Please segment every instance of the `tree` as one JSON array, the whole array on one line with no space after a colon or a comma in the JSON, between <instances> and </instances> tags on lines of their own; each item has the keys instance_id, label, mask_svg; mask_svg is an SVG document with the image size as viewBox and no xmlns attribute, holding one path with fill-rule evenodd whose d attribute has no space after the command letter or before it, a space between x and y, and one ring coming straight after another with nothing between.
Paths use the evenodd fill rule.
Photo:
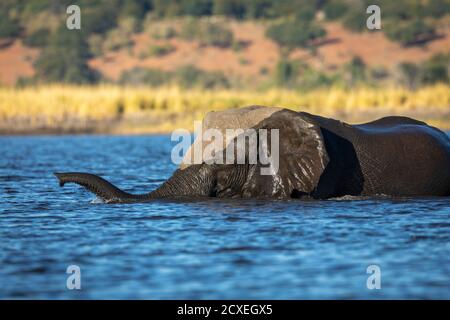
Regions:
<instances>
[{"instance_id":1,"label":"tree","mask_svg":"<svg viewBox=\"0 0 450 320\"><path fill-rule=\"evenodd\" d=\"M182 1L183 13L190 16L194 16L198 17L203 16L208 16L212 14L212 9L213 5L211 0L186 0Z\"/></svg>"},{"instance_id":2,"label":"tree","mask_svg":"<svg viewBox=\"0 0 450 320\"><path fill-rule=\"evenodd\" d=\"M292 20L290 21L282 22L274 25L269 28L266 33L268 37L275 41L281 46L291 49L298 47L311 47L313 40L324 37L326 35L326 31L321 27L313 23L296 20Z\"/></svg>"},{"instance_id":3,"label":"tree","mask_svg":"<svg viewBox=\"0 0 450 320\"><path fill-rule=\"evenodd\" d=\"M86 42L81 32L68 30L64 27L60 27L50 38L49 45L43 51L35 63L36 73L37 79L49 82L82 83L92 83L98 81L99 74L88 66L87 61L91 56Z\"/></svg>"},{"instance_id":4,"label":"tree","mask_svg":"<svg viewBox=\"0 0 450 320\"><path fill-rule=\"evenodd\" d=\"M390 40L396 41L401 43L405 46L412 45L416 45L425 43L435 38L436 34L434 28L429 25L421 20L416 20L410 21L404 23L400 23L396 21L390 21L385 24L385 33Z\"/></svg>"},{"instance_id":5,"label":"tree","mask_svg":"<svg viewBox=\"0 0 450 320\"><path fill-rule=\"evenodd\" d=\"M416 64L412 63L405 62L398 65L400 66L398 66L401 76L401 82L405 85L410 89L414 89L418 86L420 79L420 69Z\"/></svg>"},{"instance_id":6,"label":"tree","mask_svg":"<svg viewBox=\"0 0 450 320\"><path fill-rule=\"evenodd\" d=\"M348 10L348 6L344 3L340 1L333 0L331 1L327 1L323 9L325 13L326 18L329 20L333 20L341 18L347 11Z\"/></svg>"},{"instance_id":7,"label":"tree","mask_svg":"<svg viewBox=\"0 0 450 320\"><path fill-rule=\"evenodd\" d=\"M217 15L221 15L231 17L233 17L237 19L241 19L245 16L246 12L246 8L243 1L235 0L216 0L214 1L213 10L213 14Z\"/></svg>"},{"instance_id":8,"label":"tree","mask_svg":"<svg viewBox=\"0 0 450 320\"><path fill-rule=\"evenodd\" d=\"M352 58L352 59L345 67L349 77L349 82L352 86L360 82L363 82L366 78L366 66L364 62L360 57L357 56Z\"/></svg>"},{"instance_id":9,"label":"tree","mask_svg":"<svg viewBox=\"0 0 450 320\"><path fill-rule=\"evenodd\" d=\"M448 69L450 65L450 55L445 55L439 54L434 56L428 61L423 65L422 69L421 80L423 84L432 84L440 82L447 83L449 82L449 78Z\"/></svg>"},{"instance_id":10,"label":"tree","mask_svg":"<svg viewBox=\"0 0 450 320\"><path fill-rule=\"evenodd\" d=\"M24 44L30 47L44 47L48 44L49 38L49 32L51 32L47 29L43 28L35 31L23 39Z\"/></svg>"},{"instance_id":11,"label":"tree","mask_svg":"<svg viewBox=\"0 0 450 320\"><path fill-rule=\"evenodd\" d=\"M294 62L291 61L286 59L282 59L277 63L275 71L275 78L277 85L282 86L287 86L293 81L296 76L297 71Z\"/></svg>"},{"instance_id":12,"label":"tree","mask_svg":"<svg viewBox=\"0 0 450 320\"><path fill-rule=\"evenodd\" d=\"M353 8L346 13L343 18L343 24L347 29L358 32L364 31L366 28L366 22L367 16L362 8Z\"/></svg>"},{"instance_id":13,"label":"tree","mask_svg":"<svg viewBox=\"0 0 450 320\"><path fill-rule=\"evenodd\" d=\"M15 37L19 34L20 30L20 27L16 20L11 19L9 16L7 12L4 12L0 11L0 38Z\"/></svg>"}]
</instances>

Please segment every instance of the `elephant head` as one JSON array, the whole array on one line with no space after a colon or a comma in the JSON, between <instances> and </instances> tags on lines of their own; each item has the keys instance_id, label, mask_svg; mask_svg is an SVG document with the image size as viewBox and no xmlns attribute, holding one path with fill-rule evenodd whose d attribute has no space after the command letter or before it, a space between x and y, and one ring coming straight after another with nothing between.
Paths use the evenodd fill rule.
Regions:
<instances>
[{"instance_id":1,"label":"elephant head","mask_svg":"<svg viewBox=\"0 0 450 320\"><path fill-rule=\"evenodd\" d=\"M321 130L319 126L309 114L299 113L285 109L279 109L264 113L268 115L252 127L259 137L262 129L266 129L268 142L259 146L267 155L273 151L267 147L272 145L272 129L278 129L278 169L267 176L261 173L266 166L258 156L256 163L250 163L249 147L245 151L245 162L228 164L208 164L206 160L202 164L185 165L181 168L176 170L172 176L158 188L150 193L139 195L134 195L124 192L107 181L93 174L81 173L55 173L59 180L61 186L69 182L73 182L83 186L107 201L129 202L181 196L204 197L281 198L298 197L311 194L316 188L329 160ZM227 153L228 147L221 151ZM235 137L232 141L236 141L240 137ZM238 109L238 113L242 113L242 109ZM256 107L250 107L254 112ZM216 113L218 118L221 113Z\"/></svg>"}]
</instances>

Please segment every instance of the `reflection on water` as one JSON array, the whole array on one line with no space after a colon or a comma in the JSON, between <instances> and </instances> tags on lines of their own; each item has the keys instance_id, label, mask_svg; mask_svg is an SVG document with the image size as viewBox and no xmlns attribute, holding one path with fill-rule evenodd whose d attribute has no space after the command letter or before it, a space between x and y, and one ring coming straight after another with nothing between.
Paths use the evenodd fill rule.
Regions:
<instances>
[{"instance_id":1,"label":"reflection on water","mask_svg":"<svg viewBox=\"0 0 450 320\"><path fill-rule=\"evenodd\" d=\"M171 142L168 136L122 137L0 137L0 184L2 199L0 206L0 298L62 298L67 299L90 298L211 298L288 298L450 298L450 198L409 199L375 198L358 199L347 198L324 201L217 201L157 201L150 203L124 205L93 203L93 196L73 184L60 190L52 171L85 171L99 174L130 192L145 192L154 188L171 175L175 167L170 161ZM73 263L81 268L81 290L66 290L66 268ZM372 264L379 265L382 273L381 290L368 290L366 268Z\"/></svg>"}]
</instances>

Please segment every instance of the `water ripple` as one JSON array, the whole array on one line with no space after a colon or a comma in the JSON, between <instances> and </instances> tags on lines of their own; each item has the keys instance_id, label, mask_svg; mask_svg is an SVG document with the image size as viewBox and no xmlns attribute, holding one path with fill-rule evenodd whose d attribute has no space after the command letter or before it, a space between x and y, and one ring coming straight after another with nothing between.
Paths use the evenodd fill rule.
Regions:
<instances>
[{"instance_id":1,"label":"water ripple","mask_svg":"<svg viewBox=\"0 0 450 320\"><path fill-rule=\"evenodd\" d=\"M123 188L135 192L148 192L170 176L177 167L170 162L171 142L168 136L107 137L99 136L44 137L0 137L0 186L3 196L0 206L0 284L0 298L61 298L68 299L107 298L186 299L245 298L249 299L344 298L372 299L427 298L450 299L450 199L442 198L343 197L326 201L284 201L196 199L129 204L105 204L75 185L59 188L52 172L73 170L100 173ZM67 268L70 264L81 267L83 289L78 292L66 289ZM366 290L367 267L372 264L379 265L382 271L382 290Z\"/></svg>"}]
</instances>

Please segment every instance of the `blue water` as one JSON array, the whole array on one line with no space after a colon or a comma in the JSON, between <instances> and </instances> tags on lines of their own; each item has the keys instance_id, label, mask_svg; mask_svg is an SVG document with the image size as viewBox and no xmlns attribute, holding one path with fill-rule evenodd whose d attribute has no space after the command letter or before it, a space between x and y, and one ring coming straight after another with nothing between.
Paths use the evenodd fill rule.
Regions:
<instances>
[{"instance_id":1,"label":"blue water","mask_svg":"<svg viewBox=\"0 0 450 320\"><path fill-rule=\"evenodd\" d=\"M168 136L116 137L107 136L69 136L65 137L0 137L0 298L75 299L93 298L174 299L188 298L197 299L235 298L274 299L371 299L450 298L450 198L408 199L339 199L323 201L225 201L211 200L188 202L161 201L139 204L105 204L94 202L94 196L74 184L59 188L52 171L83 171L97 173L130 192L148 192L169 177L176 167L170 160L172 144ZM66 286L68 265L78 265L81 271L81 290L69 290ZM368 290L366 269L370 265L378 265L381 271L381 289Z\"/></svg>"}]
</instances>

